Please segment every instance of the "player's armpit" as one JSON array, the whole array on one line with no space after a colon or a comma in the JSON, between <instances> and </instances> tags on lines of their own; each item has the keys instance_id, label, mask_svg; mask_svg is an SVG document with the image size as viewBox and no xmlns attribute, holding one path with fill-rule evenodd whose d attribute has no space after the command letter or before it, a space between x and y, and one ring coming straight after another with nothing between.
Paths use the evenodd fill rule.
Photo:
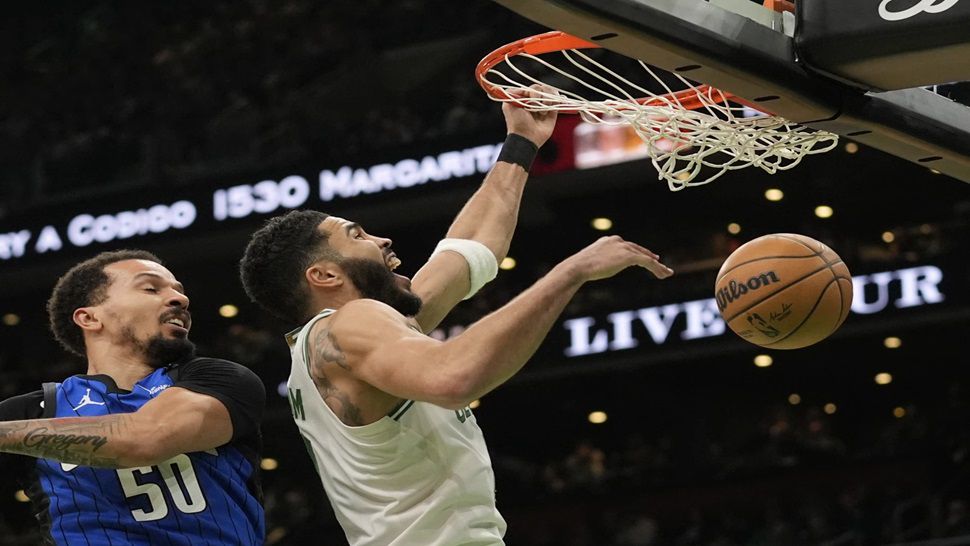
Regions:
<instances>
[{"instance_id":1,"label":"player's armpit","mask_svg":"<svg viewBox=\"0 0 970 546\"><path fill-rule=\"evenodd\" d=\"M144 461L143 466L151 466L180 454L209 450L229 443L233 435L233 427L229 412L223 403L213 397L175 386L164 391L133 414L135 425L143 440L138 458Z\"/></svg>"},{"instance_id":2,"label":"player's armpit","mask_svg":"<svg viewBox=\"0 0 970 546\"><path fill-rule=\"evenodd\" d=\"M336 351L330 358L339 358L354 377L394 397L428 402L448 408L460 408L466 404L467 381L460 375L461 366L448 366L443 343L413 330L405 317L386 304L372 300L355 300L342 307L331 319L328 335Z\"/></svg>"},{"instance_id":3,"label":"player's armpit","mask_svg":"<svg viewBox=\"0 0 970 546\"><path fill-rule=\"evenodd\" d=\"M455 252L446 251L438 254L417 272L412 281L411 290L421 298L423 303L421 311L415 317L423 332L427 333L433 330L443 319L465 296L470 289L469 266L464 257Z\"/></svg>"}]
</instances>

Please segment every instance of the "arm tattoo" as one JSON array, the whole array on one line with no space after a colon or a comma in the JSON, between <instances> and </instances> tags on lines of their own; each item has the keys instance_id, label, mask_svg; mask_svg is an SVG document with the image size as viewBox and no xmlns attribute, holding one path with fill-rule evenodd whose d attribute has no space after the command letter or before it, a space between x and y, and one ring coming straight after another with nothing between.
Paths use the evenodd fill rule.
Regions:
<instances>
[{"instance_id":1,"label":"arm tattoo","mask_svg":"<svg viewBox=\"0 0 970 546\"><path fill-rule=\"evenodd\" d=\"M345 424L353 426L361 426L365 424L360 408L355 405L347 394L343 392L333 385L322 368L316 368L313 380L325 402L341 420Z\"/></svg>"},{"instance_id":2,"label":"arm tattoo","mask_svg":"<svg viewBox=\"0 0 970 546\"><path fill-rule=\"evenodd\" d=\"M131 417L127 415L109 415L100 417L62 418L4 422L0 423L0 452L12 453L86 466L117 468L121 466L120 459L121 454L116 447L121 438L129 434Z\"/></svg>"},{"instance_id":3,"label":"arm tattoo","mask_svg":"<svg viewBox=\"0 0 970 546\"><path fill-rule=\"evenodd\" d=\"M359 407L353 403L350 396L335 386L327 376L325 366L330 363L335 364L344 370L351 371L346 357L329 325L321 328L314 338L314 351L311 366L313 371L312 378L325 402L341 420L345 424L353 426L360 426L365 424L364 420Z\"/></svg>"},{"instance_id":4,"label":"arm tattoo","mask_svg":"<svg viewBox=\"0 0 970 546\"><path fill-rule=\"evenodd\" d=\"M314 344L316 348L317 358L322 362L332 362L346 370L350 369L345 356L329 326L323 328L317 333Z\"/></svg>"}]
</instances>

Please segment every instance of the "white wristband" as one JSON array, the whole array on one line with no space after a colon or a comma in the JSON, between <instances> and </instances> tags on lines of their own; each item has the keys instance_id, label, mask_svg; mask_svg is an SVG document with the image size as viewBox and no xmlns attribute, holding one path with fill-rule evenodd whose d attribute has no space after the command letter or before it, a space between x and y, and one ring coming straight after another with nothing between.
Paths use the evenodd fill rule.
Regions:
<instances>
[{"instance_id":1,"label":"white wristband","mask_svg":"<svg viewBox=\"0 0 970 546\"><path fill-rule=\"evenodd\" d=\"M498 265L495 255L483 244L475 240L463 239L448 239L440 240L429 260L429 261L442 251L452 251L462 255L468 264L469 270L470 290L463 299L467 300L473 296L486 284L496 277L498 270Z\"/></svg>"}]
</instances>

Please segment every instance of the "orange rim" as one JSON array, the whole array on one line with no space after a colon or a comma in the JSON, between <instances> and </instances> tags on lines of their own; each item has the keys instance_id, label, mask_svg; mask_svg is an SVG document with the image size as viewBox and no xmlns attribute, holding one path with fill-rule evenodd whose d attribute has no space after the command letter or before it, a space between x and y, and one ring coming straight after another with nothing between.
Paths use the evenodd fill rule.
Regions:
<instances>
[{"instance_id":1,"label":"orange rim","mask_svg":"<svg viewBox=\"0 0 970 546\"><path fill-rule=\"evenodd\" d=\"M486 93L497 100L506 100L511 97L504 90L486 81L485 74L507 58L522 54L538 55L560 51L586 49L598 49L602 46L559 31L552 31L522 39L498 48L483 58L476 67L476 78ZM699 97L705 96L711 99L720 94L725 102L734 100L743 104L747 102L730 94L704 84L674 93L637 99L638 103L645 106L661 105L672 101L686 109L693 110L701 107L705 104ZM578 113L578 111L561 111L561 113Z\"/></svg>"},{"instance_id":2,"label":"orange rim","mask_svg":"<svg viewBox=\"0 0 970 546\"><path fill-rule=\"evenodd\" d=\"M763 6L774 11L779 12L795 12L796 9L794 3L788 0L763 0Z\"/></svg>"}]
</instances>

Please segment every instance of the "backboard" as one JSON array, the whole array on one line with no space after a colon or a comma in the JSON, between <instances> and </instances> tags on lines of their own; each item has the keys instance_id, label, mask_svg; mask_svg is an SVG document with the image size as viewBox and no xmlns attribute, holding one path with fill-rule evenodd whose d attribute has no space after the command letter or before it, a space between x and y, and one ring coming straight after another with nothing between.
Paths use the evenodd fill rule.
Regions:
<instances>
[{"instance_id":1,"label":"backboard","mask_svg":"<svg viewBox=\"0 0 970 546\"><path fill-rule=\"evenodd\" d=\"M907 80L909 72L925 79L932 76L923 65L914 69L916 62L925 65L928 58L970 59L970 33L942 33L918 55L896 53L876 58L870 50L863 51L869 58L843 60L821 48L810 49L813 41L824 44L824 18L813 12L810 18L794 3L795 12L773 10L746 0L494 0L521 15L550 28L564 31L613 51L753 101L767 111L812 128L829 131L970 183L970 108L921 87L881 92L872 90ZM970 13L953 0L944 0L936 8L930 7L928 15L959 23L945 28L968 28ZM970 80L970 61L940 62L948 68L944 76ZM833 66L809 65L804 56L817 50L820 61L832 60ZM881 0L887 3L934 4L931 0ZM924 15L913 6L903 9L893 4L891 11ZM798 42L805 27L813 29L809 40ZM879 32L900 33L900 27L889 26ZM880 2L871 1L873 12L878 13ZM894 70L894 77L876 77ZM951 43L939 43L940 35ZM789 4L773 0L771 4Z\"/></svg>"}]
</instances>

